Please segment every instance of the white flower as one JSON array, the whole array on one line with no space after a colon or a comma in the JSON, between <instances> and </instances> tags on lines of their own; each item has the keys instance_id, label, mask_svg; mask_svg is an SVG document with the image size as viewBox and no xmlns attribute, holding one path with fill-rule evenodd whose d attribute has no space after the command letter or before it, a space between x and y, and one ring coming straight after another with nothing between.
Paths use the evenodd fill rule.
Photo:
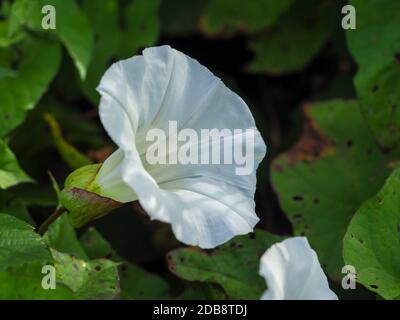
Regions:
<instances>
[{"instance_id":1,"label":"white flower","mask_svg":"<svg viewBox=\"0 0 400 320\"><path fill-rule=\"evenodd\" d=\"M98 88L101 95L100 116L104 127L119 149L105 161L95 181L100 186L102 195L124 202L138 200L150 217L170 224L177 239L189 245L197 245L203 248L211 248L223 243L234 236L251 232L259 219L255 213L254 195L256 180L255 170L265 154L266 147L257 129L253 118L245 102L236 94L229 89L206 68L195 60L168 46L146 48L141 55L113 64L104 75ZM252 129L252 134L232 135L236 141L243 140L250 135L254 142L254 147L251 151L254 161L254 169L250 175L235 175L236 164L151 164L147 161L146 153L152 143L146 140L146 136L150 129L156 128L168 132L169 121L176 121L178 130L189 127L199 133L203 129ZM196 147L201 153L203 146L203 140ZM170 149L170 153L180 151Z\"/></svg>"},{"instance_id":2,"label":"white flower","mask_svg":"<svg viewBox=\"0 0 400 320\"><path fill-rule=\"evenodd\" d=\"M285 240L270 247L261 258L260 269L260 275L266 279L268 288L261 298L263 300L338 300L336 294L330 290L327 279L319 263L318 258L315 252L310 246L305 237L293 237Z\"/></svg>"}]
</instances>

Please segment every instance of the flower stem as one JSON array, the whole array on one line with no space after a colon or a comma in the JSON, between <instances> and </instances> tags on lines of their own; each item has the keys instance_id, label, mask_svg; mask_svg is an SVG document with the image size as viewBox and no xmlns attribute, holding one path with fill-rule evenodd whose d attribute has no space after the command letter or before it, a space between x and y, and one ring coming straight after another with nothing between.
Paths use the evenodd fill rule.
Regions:
<instances>
[{"instance_id":1,"label":"flower stem","mask_svg":"<svg viewBox=\"0 0 400 320\"><path fill-rule=\"evenodd\" d=\"M65 212L68 211L63 207L59 207L42 223L38 231L38 234L42 236L44 235L50 225Z\"/></svg>"}]
</instances>

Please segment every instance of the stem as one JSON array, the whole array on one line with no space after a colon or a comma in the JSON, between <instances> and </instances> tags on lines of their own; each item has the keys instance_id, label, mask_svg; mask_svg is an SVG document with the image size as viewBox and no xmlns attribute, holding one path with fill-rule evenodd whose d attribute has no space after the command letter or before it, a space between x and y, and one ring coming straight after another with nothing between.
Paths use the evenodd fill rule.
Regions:
<instances>
[{"instance_id":1,"label":"stem","mask_svg":"<svg viewBox=\"0 0 400 320\"><path fill-rule=\"evenodd\" d=\"M43 222L38 231L39 235L43 236L44 234L47 230L50 225L65 212L68 211L63 207L59 207Z\"/></svg>"}]
</instances>

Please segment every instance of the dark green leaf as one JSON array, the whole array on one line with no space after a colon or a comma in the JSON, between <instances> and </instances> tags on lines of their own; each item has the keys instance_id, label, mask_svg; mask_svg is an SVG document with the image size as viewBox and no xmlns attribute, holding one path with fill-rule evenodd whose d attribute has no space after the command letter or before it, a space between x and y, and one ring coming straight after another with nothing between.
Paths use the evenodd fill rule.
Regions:
<instances>
[{"instance_id":1,"label":"dark green leaf","mask_svg":"<svg viewBox=\"0 0 400 320\"><path fill-rule=\"evenodd\" d=\"M396 0L373 0L369 1L357 0L352 0L351 4L356 7L357 19L357 29L346 31L349 48L359 67L355 80L355 84L363 113L374 134L381 145L387 148L391 148L399 144L400 138L400 21L400 2Z\"/></svg>"},{"instance_id":2,"label":"dark green leaf","mask_svg":"<svg viewBox=\"0 0 400 320\"><path fill-rule=\"evenodd\" d=\"M87 76L82 85L84 93L94 104L97 104L99 100L99 95L96 90L102 76L113 59L117 57L119 48L121 43L121 29L119 25L119 12L120 8L118 0L105 0L101 1L85 0L83 3L83 9L93 29L95 36L94 53L93 58L89 66ZM107 20L107 24L103 22Z\"/></svg>"},{"instance_id":3,"label":"dark green leaf","mask_svg":"<svg viewBox=\"0 0 400 320\"><path fill-rule=\"evenodd\" d=\"M334 27L340 22L336 18L339 11L334 1L324 0L314 0L310 1L299 1L279 20L274 28L258 35L252 43L251 47L255 53L255 59L251 62L250 71L255 72L263 72L276 75L297 71L305 67L320 50L326 42Z\"/></svg>"},{"instance_id":4,"label":"dark green leaf","mask_svg":"<svg viewBox=\"0 0 400 320\"><path fill-rule=\"evenodd\" d=\"M125 28L122 35L121 49L120 53L123 58L127 58L137 54L139 49L149 46L154 45L158 39L159 33L158 8L159 8L160 0L135 0L129 4L129 5L124 11Z\"/></svg>"},{"instance_id":5,"label":"dark green leaf","mask_svg":"<svg viewBox=\"0 0 400 320\"><path fill-rule=\"evenodd\" d=\"M25 118L27 111L33 109L35 105L47 88L57 71L60 60L60 47L53 43L48 42L44 40L26 40L21 45L21 50L22 58L19 62L19 66L15 77L0 78L0 137L3 137L22 122Z\"/></svg>"},{"instance_id":6,"label":"dark green leaf","mask_svg":"<svg viewBox=\"0 0 400 320\"><path fill-rule=\"evenodd\" d=\"M24 34L22 33L18 33L14 35L9 36L9 23L6 21L0 21L0 47L8 47L20 41L24 38Z\"/></svg>"},{"instance_id":7,"label":"dark green leaf","mask_svg":"<svg viewBox=\"0 0 400 320\"><path fill-rule=\"evenodd\" d=\"M168 0L166 1L161 1L160 12L160 21L161 27L160 29L163 35L172 36L188 36L195 33L199 24L199 20L207 1L201 0L193 0L189 1L185 0Z\"/></svg>"},{"instance_id":8,"label":"dark green leaf","mask_svg":"<svg viewBox=\"0 0 400 320\"><path fill-rule=\"evenodd\" d=\"M202 26L203 30L208 34L213 35L223 32L228 35L232 35L237 30L244 30L248 32L253 32L258 31L273 24L283 12L285 12L292 4L295 0L282 0L278 1L274 0L255 0L251 1L233 0L210 0L205 10L205 16L203 17Z\"/></svg>"},{"instance_id":9,"label":"dark green leaf","mask_svg":"<svg viewBox=\"0 0 400 320\"><path fill-rule=\"evenodd\" d=\"M29 213L27 209L27 203L22 199L9 192L8 191L0 191L0 212L6 212L10 215L31 225L34 226L35 224Z\"/></svg>"}]
</instances>

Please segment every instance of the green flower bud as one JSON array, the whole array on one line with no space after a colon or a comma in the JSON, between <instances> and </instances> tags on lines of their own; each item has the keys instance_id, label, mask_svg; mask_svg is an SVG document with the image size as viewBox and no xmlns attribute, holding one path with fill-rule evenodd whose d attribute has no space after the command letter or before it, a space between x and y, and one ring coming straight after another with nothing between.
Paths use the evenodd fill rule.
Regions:
<instances>
[{"instance_id":1,"label":"green flower bud","mask_svg":"<svg viewBox=\"0 0 400 320\"><path fill-rule=\"evenodd\" d=\"M106 197L102 196L100 192L100 187L95 183L95 179L102 164L94 164L82 167L74 171L67 177L64 188L60 193L59 197L60 203L69 213L71 221L74 227L80 227L91 221L106 215L113 210L122 206L122 203Z\"/></svg>"}]
</instances>

